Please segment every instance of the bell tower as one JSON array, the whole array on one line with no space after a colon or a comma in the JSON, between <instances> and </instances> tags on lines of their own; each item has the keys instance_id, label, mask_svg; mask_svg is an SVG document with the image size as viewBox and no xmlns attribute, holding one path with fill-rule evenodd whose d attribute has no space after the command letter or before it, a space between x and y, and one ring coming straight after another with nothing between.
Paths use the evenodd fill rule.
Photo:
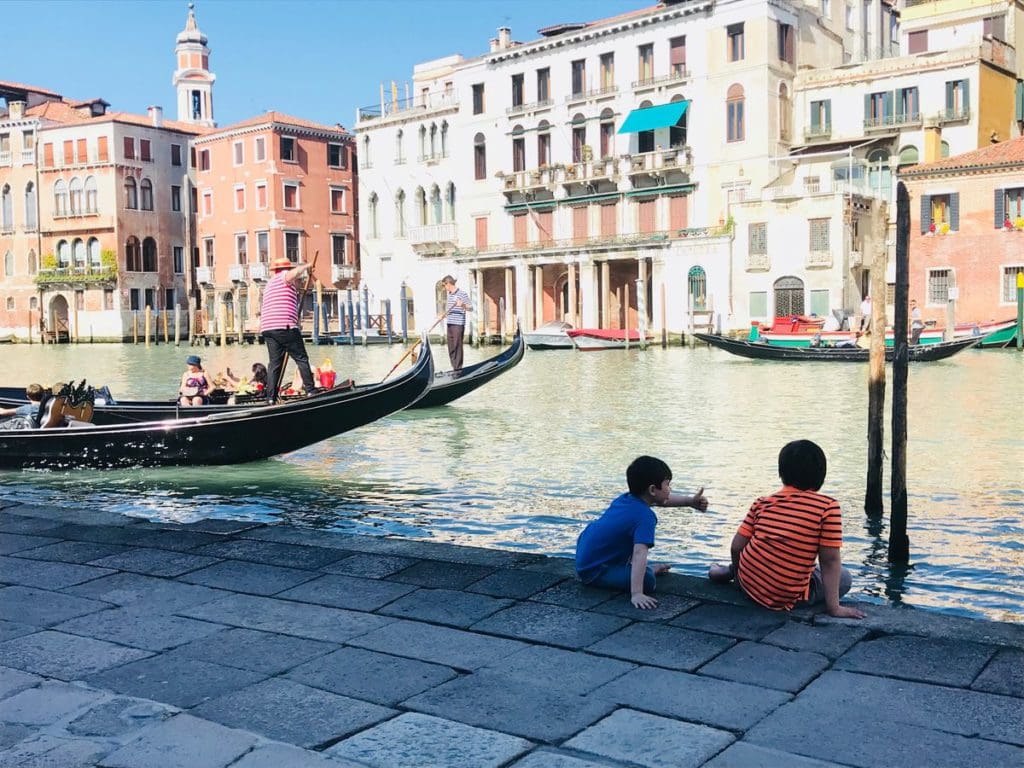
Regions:
<instances>
[{"instance_id":1,"label":"bell tower","mask_svg":"<svg viewBox=\"0 0 1024 768\"><path fill-rule=\"evenodd\" d=\"M209 57L210 51L207 45L207 37L199 30L194 13L194 4L190 2L188 16L184 30L177 35L175 50L177 66L173 76L173 83L177 92L177 115L179 121L210 127L215 127L213 108L213 85L216 77L209 69Z\"/></svg>"}]
</instances>

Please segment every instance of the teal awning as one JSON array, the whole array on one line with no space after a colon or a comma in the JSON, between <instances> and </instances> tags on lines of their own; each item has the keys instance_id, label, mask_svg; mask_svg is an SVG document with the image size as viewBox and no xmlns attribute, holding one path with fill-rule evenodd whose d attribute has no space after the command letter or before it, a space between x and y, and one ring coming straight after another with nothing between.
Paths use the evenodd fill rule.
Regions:
<instances>
[{"instance_id":1,"label":"teal awning","mask_svg":"<svg viewBox=\"0 0 1024 768\"><path fill-rule=\"evenodd\" d=\"M654 130L676 125L686 112L690 102L684 100L656 106L632 110L627 117L618 131L619 134Z\"/></svg>"},{"instance_id":2,"label":"teal awning","mask_svg":"<svg viewBox=\"0 0 1024 768\"><path fill-rule=\"evenodd\" d=\"M626 193L626 197L638 197L653 196L691 191L695 188L695 184L680 184L676 185L659 186L636 189Z\"/></svg>"}]
</instances>

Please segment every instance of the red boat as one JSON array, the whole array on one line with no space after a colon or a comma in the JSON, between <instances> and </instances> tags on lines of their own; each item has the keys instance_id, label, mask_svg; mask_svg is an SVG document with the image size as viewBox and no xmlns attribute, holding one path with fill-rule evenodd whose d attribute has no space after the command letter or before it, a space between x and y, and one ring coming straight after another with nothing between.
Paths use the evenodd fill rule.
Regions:
<instances>
[{"instance_id":1,"label":"red boat","mask_svg":"<svg viewBox=\"0 0 1024 768\"><path fill-rule=\"evenodd\" d=\"M578 329L566 331L576 349L583 351L589 351L607 349L621 349L630 346L636 346L640 344L641 338L639 331L631 329ZM647 344L653 341L653 336L647 335L644 339Z\"/></svg>"}]
</instances>

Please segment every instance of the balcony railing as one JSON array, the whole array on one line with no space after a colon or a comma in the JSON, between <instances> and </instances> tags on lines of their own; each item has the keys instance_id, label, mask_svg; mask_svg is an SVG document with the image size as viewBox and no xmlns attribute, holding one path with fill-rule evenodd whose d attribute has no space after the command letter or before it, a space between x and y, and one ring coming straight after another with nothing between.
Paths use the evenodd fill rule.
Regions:
<instances>
[{"instance_id":1,"label":"balcony railing","mask_svg":"<svg viewBox=\"0 0 1024 768\"><path fill-rule=\"evenodd\" d=\"M349 281L354 279L357 271L355 265L339 264L332 264L332 282L337 283Z\"/></svg>"},{"instance_id":2,"label":"balcony railing","mask_svg":"<svg viewBox=\"0 0 1024 768\"><path fill-rule=\"evenodd\" d=\"M616 159L610 157L601 159L568 164L564 168L564 182L585 181L608 178L612 179L617 176Z\"/></svg>"},{"instance_id":3,"label":"balcony railing","mask_svg":"<svg viewBox=\"0 0 1024 768\"><path fill-rule=\"evenodd\" d=\"M34 149L26 149L22 151L21 157L21 161L23 165L30 165L35 163L36 154Z\"/></svg>"},{"instance_id":4,"label":"balcony railing","mask_svg":"<svg viewBox=\"0 0 1024 768\"><path fill-rule=\"evenodd\" d=\"M688 146L633 155L630 157L629 174L649 173L657 171L677 169L684 170L692 167L692 154Z\"/></svg>"},{"instance_id":5,"label":"balcony railing","mask_svg":"<svg viewBox=\"0 0 1024 768\"><path fill-rule=\"evenodd\" d=\"M86 206L81 209L75 210L59 210L54 212L54 218L69 218L95 216L100 215L97 206Z\"/></svg>"},{"instance_id":6,"label":"balcony railing","mask_svg":"<svg viewBox=\"0 0 1024 768\"><path fill-rule=\"evenodd\" d=\"M767 271L771 268L768 253L748 253L746 258L745 269L748 271Z\"/></svg>"},{"instance_id":7,"label":"balcony railing","mask_svg":"<svg viewBox=\"0 0 1024 768\"><path fill-rule=\"evenodd\" d=\"M246 282L248 278L248 265L244 264L235 264L229 266L229 279L234 282Z\"/></svg>"},{"instance_id":8,"label":"balcony railing","mask_svg":"<svg viewBox=\"0 0 1024 768\"><path fill-rule=\"evenodd\" d=\"M529 170L518 171L505 175L503 181L505 191L541 188L555 181L555 168L538 168Z\"/></svg>"},{"instance_id":9,"label":"balcony railing","mask_svg":"<svg viewBox=\"0 0 1024 768\"><path fill-rule=\"evenodd\" d=\"M0 151L0 167L11 166L12 164L12 152L8 151Z\"/></svg>"},{"instance_id":10,"label":"balcony railing","mask_svg":"<svg viewBox=\"0 0 1024 768\"><path fill-rule=\"evenodd\" d=\"M401 115L410 117L415 117L417 113L425 113L437 110L453 109L459 107L459 100L456 93L446 91L402 99L364 107L358 109L358 121L363 122Z\"/></svg>"},{"instance_id":11,"label":"balcony railing","mask_svg":"<svg viewBox=\"0 0 1024 768\"><path fill-rule=\"evenodd\" d=\"M410 227L408 238L411 245L446 244L455 244L457 240L457 228L455 223L441 223Z\"/></svg>"},{"instance_id":12,"label":"balcony railing","mask_svg":"<svg viewBox=\"0 0 1024 768\"><path fill-rule=\"evenodd\" d=\"M961 108L954 108L942 110L936 117L936 121L940 124L961 121L966 121L970 119L971 114L969 108L963 107Z\"/></svg>"},{"instance_id":13,"label":"balcony railing","mask_svg":"<svg viewBox=\"0 0 1024 768\"><path fill-rule=\"evenodd\" d=\"M851 184L847 182L827 180L811 180L807 179L801 184L796 184L783 187L773 187L765 188L761 191L760 198L748 196L745 201L770 201L793 200L805 197L818 196L847 195L854 194L863 197L880 197L885 200L889 195L884 188L880 191L865 181Z\"/></svg>"},{"instance_id":14,"label":"balcony railing","mask_svg":"<svg viewBox=\"0 0 1024 768\"><path fill-rule=\"evenodd\" d=\"M439 162L442 159L448 158L449 154L447 149L431 153L423 154L418 155L418 162L431 164Z\"/></svg>"},{"instance_id":15,"label":"balcony railing","mask_svg":"<svg viewBox=\"0 0 1024 768\"><path fill-rule=\"evenodd\" d=\"M55 285L79 285L114 282L117 278L117 267L109 267L82 265L75 266L64 266L51 269L43 269L38 272L35 278L35 282L38 286Z\"/></svg>"},{"instance_id":16,"label":"balcony railing","mask_svg":"<svg viewBox=\"0 0 1024 768\"><path fill-rule=\"evenodd\" d=\"M666 75L643 78L632 83L633 90L640 90L685 81L691 76L687 68L683 66Z\"/></svg>"},{"instance_id":17,"label":"balcony railing","mask_svg":"<svg viewBox=\"0 0 1024 768\"><path fill-rule=\"evenodd\" d=\"M212 267L196 267L196 281L200 284L213 284L213 271Z\"/></svg>"},{"instance_id":18,"label":"balcony railing","mask_svg":"<svg viewBox=\"0 0 1024 768\"><path fill-rule=\"evenodd\" d=\"M864 129L869 131L896 128L900 127L920 125L922 121L921 116L919 112L912 112L866 117L864 120Z\"/></svg>"},{"instance_id":19,"label":"balcony railing","mask_svg":"<svg viewBox=\"0 0 1024 768\"><path fill-rule=\"evenodd\" d=\"M525 103L508 107L505 112L509 115L535 111L551 107L554 103L552 99L548 98L530 103Z\"/></svg>"},{"instance_id":20,"label":"balcony railing","mask_svg":"<svg viewBox=\"0 0 1024 768\"><path fill-rule=\"evenodd\" d=\"M811 141L827 139L831 138L832 130L831 124L824 124L826 125L813 126L804 129L804 137L805 141Z\"/></svg>"},{"instance_id":21,"label":"balcony railing","mask_svg":"<svg viewBox=\"0 0 1024 768\"><path fill-rule=\"evenodd\" d=\"M588 90L574 92L568 95L565 100L566 103L572 103L615 95L618 91L618 86L614 85L608 85L597 88Z\"/></svg>"},{"instance_id":22,"label":"balcony railing","mask_svg":"<svg viewBox=\"0 0 1024 768\"><path fill-rule=\"evenodd\" d=\"M267 263L263 262L260 262L249 265L249 276L252 281L266 281L268 278L269 271Z\"/></svg>"}]
</instances>

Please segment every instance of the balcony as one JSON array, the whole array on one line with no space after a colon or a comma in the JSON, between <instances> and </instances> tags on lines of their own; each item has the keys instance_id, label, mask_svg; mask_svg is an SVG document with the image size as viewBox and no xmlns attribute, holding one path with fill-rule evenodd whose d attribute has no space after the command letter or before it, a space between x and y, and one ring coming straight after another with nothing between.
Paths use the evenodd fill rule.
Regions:
<instances>
[{"instance_id":1,"label":"balcony","mask_svg":"<svg viewBox=\"0 0 1024 768\"><path fill-rule=\"evenodd\" d=\"M456 92L440 92L403 99L394 100L357 109L357 122L362 123L390 119L414 119L432 113L458 110L459 100Z\"/></svg>"},{"instance_id":2,"label":"balcony","mask_svg":"<svg viewBox=\"0 0 1024 768\"><path fill-rule=\"evenodd\" d=\"M832 127L830 123L824 125L812 126L804 129L804 140L807 142L821 141L830 139L832 134Z\"/></svg>"},{"instance_id":3,"label":"balcony","mask_svg":"<svg viewBox=\"0 0 1024 768\"><path fill-rule=\"evenodd\" d=\"M0 151L0 167L6 167L12 165L12 152L8 151Z\"/></svg>"},{"instance_id":4,"label":"balcony","mask_svg":"<svg viewBox=\"0 0 1024 768\"><path fill-rule=\"evenodd\" d=\"M247 282L249 272L247 264L235 264L229 266L229 279L234 282Z\"/></svg>"},{"instance_id":5,"label":"balcony","mask_svg":"<svg viewBox=\"0 0 1024 768\"><path fill-rule=\"evenodd\" d=\"M78 286L115 283L117 278L117 267L90 266L80 265L75 267L67 266L40 270L35 278L35 283L41 288L52 286L65 285Z\"/></svg>"},{"instance_id":6,"label":"balcony","mask_svg":"<svg viewBox=\"0 0 1024 768\"><path fill-rule=\"evenodd\" d=\"M767 253L748 253L746 258L745 267L746 271L768 271L770 268L770 262Z\"/></svg>"},{"instance_id":7,"label":"balcony","mask_svg":"<svg viewBox=\"0 0 1024 768\"><path fill-rule=\"evenodd\" d=\"M513 172L504 176L503 181L503 190L507 192L512 191L520 191L544 188L555 181L555 172L552 167L540 168Z\"/></svg>"},{"instance_id":8,"label":"balcony","mask_svg":"<svg viewBox=\"0 0 1024 768\"><path fill-rule=\"evenodd\" d=\"M339 264L333 264L331 275L332 283L342 283L354 280L357 272L355 265Z\"/></svg>"},{"instance_id":9,"label":"balcony","mask_svg":"<svg viewBox=\"0 0 1024 768\"><path fill-rule=\"evenodd\" d=\"M665 171L674 170L690 172L692 168L692 154L689 147L680 147L633 155L629 159L629 175L649 174L657 176Z\"/></svg>"},{"instance_id":10,"label":"balcony","mask_svg":"<svg viewBox=\"0 0 1024 768\"><path fill-rule=\"evenodd\" d=\"M419 252L428 251L426 252L442 250L448 247L454 247L457 243L457 228L454 222L447 223L431 224L414 227L410 227L408 233L408 240L413 249Z\"/></svg>"},{"instance_id":11,"label":"balcony","mask_svg":"<svg viewBox=\"0 0 1024 768\"><path fill-rule=\"evenodd\" d=\"M679 66L672 72L666 75L640 79L631 83L633 91L640 91L683 82L689 79L691 75L688 69L684 66Z\"/></svg>"},{"instance_id":12,"label":"balcony","mask_svg":"<svg viewBox=\"0 0 1024 768\"><path fill-rule=\"evenodd\" d=\"M249 265L249 276L252 281L262 282L267 280L269 272L268 265L264 260L260 262Z\"/></svg>"},{"instance_id":13,"label":"balcony","mask_svg":"<svg viewBox=\"0 0 1024 768\"><path fill-rule=\"evenodd\" d=\"M922 123L922 118L919 112L909 112L867 117L864 120L864 131L869 132L906 128L919 127Z\"/></svg>"},{"instance_id":14,"label":"balcony","mask_svg":"<svg viewBox=\"0 0 1024 768\"><path fill-rule=\"evenodd\" d=\"M831 268L833 263L832 255L830 251L826 250L812 250L808 252L805 265L808 268Z\"/></svg>"},{"instance_id":15,"label":"balcony","mask_svg":"<svg viewBox=\"0 0 1024 768\"><path fill-rule=\"evenodd\" d=\"M36 154L34 149L24 149L21 154L21 161L23 165L31 165L35 163Z\"/></svg>"},{"instance_id":16,"label":"balcony","mask_svg":"<svg viewBox=\"0 0 1024 768\"><path fill-rule=\"evenodd\" d=\"M548 98L547 99L539 100L531 103L527 103L511 106L506 109L506 114L510 116L530 112L534 112L552 107L554 103L552 99Z\"/></svg>"},{"instance_id":17,"label":"balcony","mask_svg":"<svg viewBox=\"0 0 1024 768\"><path fill-rule=\"evenodd\" d=\"M617 179L616 159L611 157L600 159L580 162L565 165L563 183L584 182L605 179Z\"/></svg>"},{"instance_id":18,"label":"balcony","mask_svg":"<svg viewBox=\"0 0 1024 768\"><path fill-rule=\"evenodd\" d=\"M200 284L213 284L213 267L196 267L196 281Z\"/></svg>"},{"instance_id":19,"label":"balcony","mask_svg":"<svg viewBox=\"0 0 1024 768\"><path fill-rule=\"evenodd\" d=\"M935 120L937 124L942 125L950 123L969 121L971 117L970 108L964 107L941 110L936 116Z\"/></svg>"},{"instance_id":20,"label":"balcony","mask_svg":"<svg viewBox=\"0 0 1024 768\"><path fill-rule=\"evenodd\" d=\"M577 91L570 94L565 99L566 104L580 103L590 100L597 100L613 96L618 93L618 86L612 85L607 85L598 88L582 91Z\"/></svg>"}]
</instances>

